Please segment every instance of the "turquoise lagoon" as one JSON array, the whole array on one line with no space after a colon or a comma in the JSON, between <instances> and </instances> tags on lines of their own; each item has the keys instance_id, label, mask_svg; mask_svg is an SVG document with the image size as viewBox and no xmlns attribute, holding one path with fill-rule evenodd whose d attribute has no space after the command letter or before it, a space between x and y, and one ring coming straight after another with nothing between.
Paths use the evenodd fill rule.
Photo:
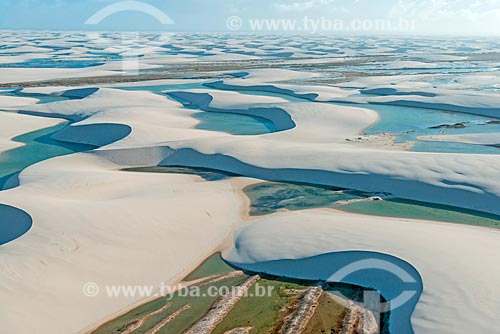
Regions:
<instances>
[{"instance_id":1,"label":"turquoise lagoon","mask_svg":"<svg viewBox=\"0 0 500 334\"><path fill-rule=\"evenodd\" d=\"M55 126L35 131L15 137L13 141L21 143L25 145L0 153L0 189L2 189L6 182L12 177L24 169L36 163L55 157L89 150L95 148L94 146L60 142L49 138L54 134L67 126L70 122L64 122Z\"/></svg>"},{"instance_id":2,"label":"turquoise lagoon","mask_svg":"<svg viewBox=\"0 0 500 334\"><path fill-rule=\"evenodd\" d=\"M421 202L395 198L387 198L383 200L365 200L376 194L369 194L357 191L301 184L267 182L248 186L243 190L251 201L250 214L256 216L270 214L282 210L300 210L316 208L331 208L358 214L426 220L430 220L487 227L500 229L500 216L454 207Z\"/></svg>"}]
</instances>

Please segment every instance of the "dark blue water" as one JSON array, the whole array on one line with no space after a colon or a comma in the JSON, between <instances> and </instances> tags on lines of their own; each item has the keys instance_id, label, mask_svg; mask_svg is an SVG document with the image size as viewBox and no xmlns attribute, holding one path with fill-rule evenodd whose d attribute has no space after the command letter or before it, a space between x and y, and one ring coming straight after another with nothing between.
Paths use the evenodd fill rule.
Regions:
<instances>
[{"instance_id":1,"label":"dark blue water","mask_svg":"<svg viewBox=\"0 0 500 334\"><path fill-rule=\"evenodd\" d=\"M3 245L20 237L26 233L32 226L32 218L25 212L17 208L1 204L0 205L0 245Z\"/></svg>"},{"instance_id":2,"label":"dark blue water","mask_svg":"<svg viewBox=\"0 0 500 334\"><path fill-rule=\"evenodd\" d=\"M399 258L381 253L364 251L346 251L329 253L307 258L291 260L279 260L249 264L245 263L230 263L233 265L244 270L256 273L263 273L274 276L313 281L318 280L333 283L344 283L371 289L378 291L383 298L389 302L390 313L388 329L390 333L399 334L413 334L413 329L411 323L411 317L423 290L423 281L418 271L409 263ZM241 247L238 237L235 242L235 250ZM369 305L361 305L369 309Z\"/></svg>"}]
</instances>

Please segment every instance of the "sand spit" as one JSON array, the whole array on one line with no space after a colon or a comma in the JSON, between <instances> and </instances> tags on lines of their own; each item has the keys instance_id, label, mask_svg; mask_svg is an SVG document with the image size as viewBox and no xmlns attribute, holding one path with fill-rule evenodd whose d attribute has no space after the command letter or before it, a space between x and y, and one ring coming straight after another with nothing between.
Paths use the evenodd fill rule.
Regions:
<instances>
[{"instance_id":1,"label":"sand spit","mask_svg":"<svg viewBox=\"0 0 500 334\"><path fill-rule=\"evenodd\" d=\"M244 327L240 328L236 328L228 331L223 334L249 334L253 328L251 327Z\"/></svg>"},{"instance_id":2,"label":"sand spit","mask_svg":"<svg viewBox=\"0 0 500 334\"><path fill-rule=\"evenodd\" d=\"M249 288L255 284L256 282L260 280L260 276L256 275L250 277L244 282L238 286L232 291L223 296L214 304L209 312L189 329L184 334L210 334L216 327L223 320L236 304L239 301L247 294Z\"/></svg>"},{"instance_id":3,"label":"sand spit","mask_svg":"<svg viewBox=\"0 0 500 334\"><path fill-rule=\"evenodd\" d=\"M190 309L191 305L187 304L181 308L170 315L167 316L163 319L150 330L149 330L144 334L157 334L164 327L169 323L179 316L182 313Z\"/></svg>"},{"instance_id":4,"label":"sand spit","mask_svg":"<svg viewBox=\"0 0 500 334\"><path fill-rule=\"evenodd\" d=\"M303 292L299 299L298 304L296 308L293 313L288 316L284 319L284 324L280 330L278 334L301 334L305 329L309 323L317 308L319 304L319 300L323 293L323 289L320 287L312 287Z\"/></svg>"},{"instance_id":5,"label":"sand spit","mask_svg":"<svg viewBox=\"0 0 500 334\"><path fill-rule=\"evenodd\" d=\"M171 303L167 303L166 305L161 308L142 317L138 320L130 324L121 334L130 334L144 325L145 321L147 320L153 316L161 313L167 309L171 307Z\"/></svg>"}]
</instances>

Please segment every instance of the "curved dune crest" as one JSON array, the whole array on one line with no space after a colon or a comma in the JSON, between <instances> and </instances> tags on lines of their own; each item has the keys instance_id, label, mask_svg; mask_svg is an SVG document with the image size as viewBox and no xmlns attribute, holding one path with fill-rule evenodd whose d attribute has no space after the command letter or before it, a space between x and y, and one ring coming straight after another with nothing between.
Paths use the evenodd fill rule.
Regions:
<instances>
[{"instance_id":1,"label":"curved dune crest","mask_svg":"<svg viewBox=\"0 0 500 334\"><path fill-rule=\"evenodd\" d=\"M91 87L89 88L81 88L77 89L67 90L62 93L61 92L61 96L74 99L82 99L87 97L99 91L99 88Z\"/></svg>"},{"instance_id":2,"label":"curved dune crest","mask_svg":"<svg viewBox=\"0 0 500 334\"><path fill-rule=\"evenodd\" d=\"M101 70L95 67L95 69L91 68L76 69L62 68L0 68L0 84L10 83L29 82L37 81L59 79L68 79L76 77L93 77L111 75L115 75L118 73L111 71Z\"/></svg>"},{"instance_id":3,"label":"curved dune crest","mask_svg":"<svg viewBox=\"0 0 500 334\"><path fill-rule=\"evenodd\" d=\"M365 251L344 251L317 255L305 258L283 259L252 263L245 262L241 263L230 261L234 266L250 271L268 274L279 277L314 281L319 280L332 283L345 283L372 289L376 291L388 301L394 305L378 305L378 311L373 305L369 307L369 300L364 301L366 308L380 316L390 310L390 318L389 327L390 333L409 334L414 334L411 324L411 316L423 290L422 278L416 269L410 264L396 257L381 253ZM236 238L233 252L237 253L241 251L243 253L247 252L246 237L244 233Z\"/></svg>"},{"instance_id":4,"label":"curved dune crest","mask_svg":"<svg viewBox=\"0 0 500 334\"><path fill-rule=\"evenodd\" d=\"M93 124L75 125L66 127L52 136L53 139L71 143L84 144L99 147L105 146L120 140L128 136L132 132L132 128L128 125L107 123L97 123Z\"/></svg>"},{"instance_id":5,"label":"curved dune crest","mask_svg":"<svg viewBox=\"0 0 500 334\"><path fill-rule=\"evenodd\" d=\"M452 142L472 144L478 145L495 146L500 147L500 133L479 133L475 134L448 135L421 136L417 139L429 141L448 142Z\"/></svg>"},{"instance_id":6,"label":"curved dune crest","mask_svg":"<svg viewBox=\"0 0 500 334\"><path fill-rule=\"evenodd\" d=\"M210 112L231 113L248 115L263 118L272 122L276 127L280 131L288 130L294 128L296 125L286 111L278 107L271 104L264 104L260 107L258 103L252 102L244 102L244 97L237 93L232 92L227 94L221 94L217 91L213 92L209 91L205 92L193 91L174 92L167 92L167 94L177 99L189 102L192 105L194 105L205 111ZM269 102L285 102L280 99L269 99Z\"/></svg>"},{"instance_id":7,"label":"curved dune crest","mask_svg":"<svg viewBox=\"0 0 500 334\"><path fill-rule=\"evenodd\" d=\"M287 212L279 211L264 217L248 217L248 204L241 187L261 181L236 177L206 182L200 175L124 171L135 166L182 166L210 168L265 180L301 182L383 193L397 197L500 214L500 154L459 154L410 152L398 141L419 126L426 130L439 124L419 124L419 118L390 117L362 107L369 104L404 105L499 117L497 45L488 41L464 41L349 38L306 36L281 39L269 35L228 38L226 34L141 35L140 41L119 45L120 34L98 33L3 32L0 62L13 68L0 67L0 82L16 86L60 85L16 90L19 95L40 97L41 101L0 95L0 134L0 153L16 146L16 136L61 122L60 117L72 123L54 135L35 137L32 142L82 143L82 150L93 150L45 160L49 155L5 173L0 182L0 206L0 326L2 334L76 334L102 320L144 300L144 295L110 297L106 292L108 286L152 286L177 283L209 255L229 244L236 228L245 223L225 258L242 268L293 277L346 282L377 289L390 300L405 288L393 277L371 271L342 277L333 274L351 261L378 260L401 268L416 291L407 306L393 313L392 334L423 334L492 333L500 323L500 267L496 265L500 251L500 230L409 219L365 216L320 209ZM244 117L226 114L231 113L261 117L277 126L258 134L228 132L212 124L219 122L242 127ZM436 138L480 144L496 142L496 134ZM395 121L398 133L373 134L374 124ZM90 299L81 289L91 282L99 285L101 293ZM460 115L472 121L458 133L491 119ZM252 69L267 66L322 71L317 73L278 69ZM300 193L291 187L283 192L306 204ZM212 117L210 126L201 128L202 115ZM177 78L134 83L143 78ZM494 152L474 145L469 151ZM427 110L439 119L446 113ZM470 76L460 71L486 71ZM85 86L92 82L104 83L97 87ZM440 73L445 67L459 72Z\"/></svg>"},{"instance_id":8,"label":"curved dune crest","mask_svg":"<svg viewBox=\"0 0 500 334\"><path fill-rule=\"evenodd\" d=\"M27 111L47 116L61 115L79 121L55 135L53 139L103 146L95 152L48 160L31 167L19 175L21 186L1 195L9 197L9 203L24 203L38 221L33 231L17 242L6 245L9 252L19 254L34 266L28 269L9 263L21 275L44 274L48 282L39 288L54 298L63 294L87 313L79 322L54 302L32 322L49 333L59 325L70 331L78 330L90 323L130 304L130 299L89 301L79 294L85 281L107 282L124 276L131 285L148 271L148 278L160 281L166 277L174 282L180 273L169 268L156 268L157 263L166 260L164 254L150 255L160 250L169 251L174 243L182 258L167 257L171 268L178 268L181 263L195 264L222 238L240 218L240 203L230 182L200 183L194 176L119 172L123 166L174 165L212 168L263 179L317 183L376 192L389 192L398 197L465 207L497 214L500 195L498 156L482 155L416 153L368 147L349 141L378 120L378 115L371 110L313 102L290 102L285 99L203 89L171 93L199 107L213 111L250 113L255 108L282 126L283 131L264 135L243 136L193 129L197 123L189 110L163 96L141 91L132 92L106 88L98 90L79 99L25 107ZM326 253L356 250L392 255L410 263L421 273L426 287L415 312L413 324L418 334L434 328L445 328L441 333L448 334L460 327L471 329L468 324L450 322L457 314L441 299L430 294L447 295L460 306L464 298L474 300L468 289L478 281L466 273L475 271L496 281L499 273L467 262L439 244L426 244L427 231L441 237L440 242L457 252L453 245L456 240L467 241L464 235L473 233L493 250L498 245L490 232L407 220L364 219L357 216L309 211L296 216L278 214L254 225L263 231L249 229L248 239L243 232L238 253L231 255L230 260L243 266L277 260L301 259ZM62 266L47 272L32 256L34 248L41 260L54 259L56 264L70 256L74 263L90 269L90 258L103 256L110 247L115 251L105 261L122 264L121 268L99 268L100 272L81 277L73 272L74 268ZM17 282L6 272L1 279L12 288L1 297L14 303L12 320L25 318L25 305L14 301L29 300L33 295L26 285L35 285L32 281ZM496 310L489 300L474 313L482 321L494 319L488 310ZM188 249L186 241L194 238L204 245L198 249ZM481 250L466 248L473 257L491 258ZM39 299L30 302L32 312L48 302ZM67 322L55 324L54 313L67 315ZM127 246L138 241L142 251L136 254ZM441 262L425 262L427 258L444 262L449 273L440 271ZM132 263L142 270L130 274L128 269ZM57 246L43 244L48 237L56 240ZM70 225L60 216L78 218ZM201 202L196 210L189 204L193 201ZM16 323L6 322L7 328L16 328ZM389 231L386 236L380 236L379 230ZM466 282L456 281L465 274ZM419 241L411 243L410 235ZM138 234L147 244L137 240ZM473 241L471 247L481 246ZM273 240L274 235L284 241ZM145 257L152 260L143 263Z\"/></svg>"},{"instance_id":9,"label":"curved dune crest","mask_svg":"<svg viewBox=\"0 0 500 334\"><path fill-rule=\"evenodd\" d=\"M156 104L163 104L166 98L149 92L138 91L138 92L107 88L98 88L100 89L81 99L54 102L46 104L28 106L21 109L25 112L35 113L40 116L48 116L56 114L63 115L67 118L79 121L91 116L109 109L150 107ZM90 91L85 91L84 95Z\"/></svg>"},{"instance_id":10,"label":"curved dune crest","mask_svg":"<svg viewBox=\"0 0 500 334\"><path fill-rule=\"evenodd\" d=\"M347 90L342 88L331 86L320 86L291 84L275 82L270 78L260 81L244 78L237 78L235 79L227 79L211 83L205 83L204 86L211 88L233 91L254 91L259 92L275 93L311 101L324 102L330 101L347 97L360 92L356 90Z\"/></svg>"},{"instance_id":11,"label":"curved dune crest","mask_svg":"<svg viewBox=\"0 0 500 334\"><path fill-rule=\"evenodd\" d=\"M107 317L143 300L143 296L108 298L103 286L117 284L129 285L146 284L159 287L160 282L173 285L190 272L228 236L235 222L239 222L242 202L234 194L234 187L228 182L200 182L198 177L189 175L154 173L134 173L119 171L122 166L114 164L92 153L79 153L45 161L30 167L21 173L21 187L0 193L0 201L7 201L14 206L22 205L33 217L36 223L24 237L1 247L0 293L3 306L8 304L8 312L0 312L3 333L35 332L42 333L77 333ZM95 298L86 297L82 292L82 287L89 282L100 284L102 293ZM23 323L28 316L31 321Z\"/></svg>"},{"instance_id":12,"label":"curved dune crest","mask_svg":"<svg viewBox=\"0 0 500 334\"><path fill-rule=\"evenodd\" d=\"M377 114L371 110L318 103L306 103L276 102L282 100L256 99L267 107L278 108L287 114L296 126L286 131L256 136L237 136L221 133L192 129L197 124L189 112L178 103L161 96L145 92L130 93L107 88L81 100L52 103L50 107L34 106L42 110L63 113L67 110L88 110L88 118L74 125L102 123L117 123L130 126L133 130L126 138L102 148L99 153L121 163L148 164L184 164L195 167L208 167L266 179L310 182L351 188L373 192L389 192L398 197L468 208L493 213L499 213L497 204L500 196L500 186L495 180L500 179L499 156L491 155L472 156L465 154L441 154L392 151L355 145L348 141L377 120ZM203 90L186 92L190 98L202 100L194 102L229 112L233 109L251 105L251 101L241 101L242 94ZM97 103L104 103L101 111L94 110ZM273 114L272 109L268 109L268 116Z\"/></svg>"},{"instance_id":13,"label":"curved dune crest","mask_svg":"<svg viewBox=\"0 0 500 334\"><path fill-rule=\"evenodd\" d=\"M392 151L353 144L350 138L354 138L365 128L377 121L377 114L371 110L313 102L295 103L272 97L256 97L237 93L206 90L190 90L176 94L196 105L226 112L251 108L254 100L258 108L264 108L267 117L280 121L294 123L294 127L285 131L255 136L236 136L222 133L193 129L196 124L189 111L181 107L181 103L147 92L126 92L115 89L103 89L81 100L57 102L32 108L41 112L50 112L75 114L75 110L86 115L85 120L73 125L78 126L102 123L117 123L132 128L132 132L124 138L102 148L99 153L122 163L147 164L183 164L194 167L208 167L265 179L307 182L338 186L374 192L389 192L398 197L422 201L455 206L498 214L499 210L500 185L493 181L500 179L499 156L493 155L472 156L465 154L441 154ZM102 139L101 143L110 143Z\"/></svg>"},{"instance_id":14,"label":"curved dune crest","mask_svg":"<svg viewBox=\"0 0 500 334\"><path fill-rule=\"evenodd\" d=\"M489 229L460 225L402 219L374 217L322 210L307 210L309 211L280 213L256 221L242 229L236 237L235 247L225 257L231 262L254 270L267 269L287 275L300 274L301 268L297 266L275 266L269 261L296 260L313 257L330 252L358 251L377 252L395 256L411 264L422 277L424 288L423 292L412 317L412 324L416 334L434 333L453 334L465 332L486 333L491 330L491 325L498 323L500 288L497 284L490 283L500 281L500 267L486 264L497 263L496 255L500 252L499 231ZM304 275L310 278L324 279L327 275L324 263ZM487 286L487 289L477 289L481 286Z\"/></svg>"},{"instance_id":15,"label":"curved dune crest","mask_svg":"<svg viewBox=\"0 0 500 334\"><path fill-rule=\"evenodd\" d=\"M320 95L315 93L303 94L299 94L294 91L295 90L282 88L269 84L258 85L258 84L253 85L249 84L248 86L242 85L240 80L239 84L241 85L226 83L222 80L217 82L207 83L204 84L206 87L225 90L234 91L243 90L260 92L270 92L275 93L292 96L308 100L313 101Z\"/></svg>"},{"instance_id":16,"label":"curved dune crest","mask_svg":"<svg viewBox=\"0 0 500 334\"><path fill-rule=\"evenodd\" d=\"M38 103L38 99L25 97L9 96L1 96L0 94L0 108L9 108L22 106L32 104Z\"/></svg>"},{"instance_id":17,"label":"curved dune crest","mask_svg":"<svg viewBox=\"0 0 500 334\"><path fill-rule=\"evenodd\" d=\"M362 89L361 93L377 95L379 96L360 97L346 97L343 101L355 103L365 103L382 104L442 110L447 111L472 114L490 117L500 118L500 108L497 94L484 92L470 92L466 91L427 87L418 87L419 82L411 83L402 82L394 85L374 87Z\"/></svg>"},{"instance_id":18,"label":"curved dune crest","mask_svg":"<svg viewBox=\"0 0 500 334\"><path fill-rule=\"evenodd\" d=\"M199 148L197 150L180 147L169 152L160 165L183 165L193 167L206 167L268 180L300 182L336 186L373 192L388 192L397 197L461 207L498 214L500 213L498 206L500 191L498 185L490 181L497 178L500 172L497 166L499 158L495 156L481 156L469 161L462 161L467 155L455 154L444 155L434 154L417 154L401 152L394 152L368 151L354 152L343 149L333 150L329 147L319 147L309 150L307 146L301 147L271 142L267 145L257 147L250 142L239 142L237 150L233 142L222 143L215 151L199 143L188 145ZM415 167L412 171L406 168L407 164L411 164ZM360 157L364 158L365 164L359 164Z\"/></svg>"},{"instance_id":19,"label":"curved dune crest","mask_svg":"<svg viewBox=\"0 0 500 334\"><path fill-rule=\"evenodd\" d=\"M41 129L53 126L63 122L63 120L59 120L43 118L7 112L0 112L0 153L23 145L23 143L16 142L12 140L20 135Z\"/></svg>"}]
</instances>

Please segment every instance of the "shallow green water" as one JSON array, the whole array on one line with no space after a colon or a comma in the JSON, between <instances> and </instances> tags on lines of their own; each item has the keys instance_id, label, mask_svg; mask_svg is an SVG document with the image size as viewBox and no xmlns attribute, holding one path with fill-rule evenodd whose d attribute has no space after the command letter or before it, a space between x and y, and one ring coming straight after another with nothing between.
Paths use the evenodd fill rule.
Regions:
<instances>
[{"instance_id":1,"label":"shallow green water","mask_svg":"<svg viewBox=\"0 0 500 334\"><path fill-rule=\"evenodd\" d=\"M356 191L330 189L316 186L284 183L261 183L246 187L244 191L251 201L250 214L256 216L270 214L284 209L289 210L300 210L324 207L329 207L349 212L369 215L439 221L496 228L500 229L500 216L448 206L400 199L392 199L380 201L365 201L342 204L336 202L341 201L367 198L371 195Z\"/></svg>"},{"instance_id":2,"label":"shallow green water","mask_svg":"<svg viewBox=\"0 0 500 334\"><path fill-rule=\"evenodd\" d=\"M209 289L225 287L229 288L241 284L248 276L243 275L238 277L227 278L221 281L208 285L196 285L199 289L199 296L186 295L186 293L176 292L164 298L159 298L144 304L107 323L92 332L94 334L117 334L121 333L133 322L149 313L154 312L168 304L166 303L171 303L170 307L146 320L142 326L133 332L137 334L146 333L150 330L164 318L185 305L191 305L191 308L183 312L177 317L167 324L159 333L164 333L181 334L209 311L213 304L218 299L218 295L213 296L209 293ZM187 281L194 280L217 274L225 274L235 270L224 262L219 252L207 259L184 280Z\"/></svg>"},{"instance_id":3,"label":"shallow green water","mask_svg":"<svg viewBox=\"0 0 500 334\"><path fill-rule=\"evenodd\" d=\"M192 115L201 122L195 128L199 129L224 132L235 135L257 135L271 133L276 131L276 127L272 122L262 118L238 114L209 112L202 112Z\"/></svg>"},{"instance_id":4,"label":"shallow green water","mask_svg":"<svg viewBox=\"0 0 500 334\"><path fill-rule=\"evenodd\" d=\"M231 288L240 284L247 279L248 275L242 275L207 284L202 283L194 285L199 292L198 296L177 292L163 298L159 298L137 307L101 326L91 333L96 334L121 334L130 326L145 316L153 312L158 312L145 320L142 325L132 333L145 334L166 317L170 315L175 311L186 305L192 306L180 314L161 329L159 333L181 334L208 312L217 300L218 296L211 296L213 289ZM285 299L280 292L286 289L297 289L301 290L317 283L317 281L287 279L283 277L269 277L265 276L257 283L272 294L260 297L251 297L257 293L253 288L249 291L249 295L242 299L221 324L225 329L217 328L213 333L225 333L229 329L248 324L248 317L255 319L252 323L266 328L273 324L278 313L289 300ZM182 281L190 281L218 274L225 274L237 270L228 265L222 258L220 253L215 253L207 259L187 277ZM346 284L331 283L328 292L342 292L346 296L359 299L363 294L364 289ZM161 310L166 304L171 304L168 308ZM248 315L248 309L253 311Z\"/></svg>"},{"instance_id":5,"label":"shallow green water","mask_svg":"<svg viewBox=\"0 0 500 334\"><path fill-rule=\"evenodd\" d=\"M130 172L157 173L183 174L192 175L196 175L201 177L207 181L214 181L223 180L237 175L210 169L200 168L176 167L152 166L154 167L142 167L126 168L122 170Z\"/></svg>"},{"instance_id":6,"label":"shallow green water","mask_svg":"<svg viewBox=\"0 0 500 334\"><path fill-rule=\"evenodd\" d=\"M359 201L346 204L342 201L359 200L368 198L374 195L359 191L305 184L267 182L263 182L245 187L243 191L250 200L250 216L260 216L274 213L281 210L289 210L296 211L317 208L334 208L343 211L367 215L428 220L489 227L500 229L500 216L454 207L401 199L388 199L380 201ZM124 169L131 172L168 173L197 175L208 181L215 181L237 176L237 175L211 169L178 167L141 167Z\"/></svg>"},{"instance_id":7,"label":"shallow green water","mask_svg":"<svg viewBox=\"0 0 500 334\"><path fill-rule=\"evenodd\" d=\"M22 146L0 153L0 189L10 176L21 171L26 168L36 163L55 157L88 150L94 147L86 145L64 143L50 139L51 135L67 126L69 122L65 122L55 126L24 134L14 138L13 141L26 144Z\"/></svg>"},{"instance_id":8,"label":"shallow green water","mask_svg":"<svg viewBox=\"0 0 500 334\"><path fill-rule=\"evenodd\" d=\"M364 198L359 194L350 193L342 190L315 186L297 184L277 183L259 183L245 188L244 191L251 201L250 214L256 216L269 214L283 209L290 210L300 210L332 206L336 201L357 199Z\"/></svg>"},{"instance_id":9,"label":"shallow green water","mask_svg":"<svg viewBox=\"0 0 500 334\"><path fill-rule=\"evenodd\" d=\"M463 224L490 227L500 229L500 217L480 212L453 207L400 199L393 199L382 201L369 201L354 203L338 207L338 209L354 213L370 215L407 218L439 221Z\"/></svg>"}]
</instances>

